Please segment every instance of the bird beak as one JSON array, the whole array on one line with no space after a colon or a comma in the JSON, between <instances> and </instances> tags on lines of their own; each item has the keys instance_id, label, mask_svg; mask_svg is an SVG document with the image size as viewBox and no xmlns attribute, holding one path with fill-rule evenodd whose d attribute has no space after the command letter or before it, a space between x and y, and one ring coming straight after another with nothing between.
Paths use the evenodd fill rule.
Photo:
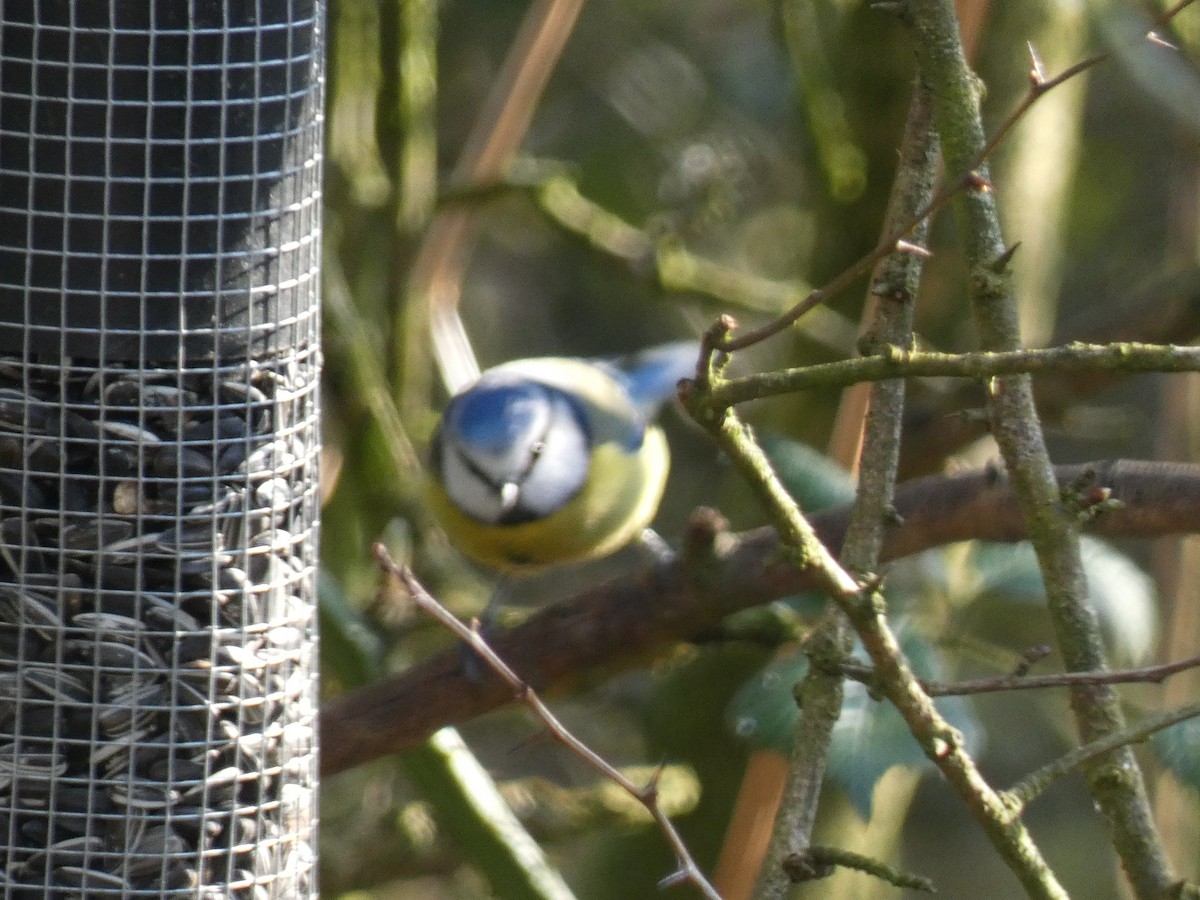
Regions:
<instances>
[{"instance_id":1,"label":"bird beak","mask_svg":"<svg viewBox=\"0 0 1200 900\"><path fill-rule=\"evenodd\" d=\"M518 484L511 482L505 482L500 489L500 496L501 506L504 511L508 512L512 510L518 502L520 489Z\"/></svg>"}]
</instances>

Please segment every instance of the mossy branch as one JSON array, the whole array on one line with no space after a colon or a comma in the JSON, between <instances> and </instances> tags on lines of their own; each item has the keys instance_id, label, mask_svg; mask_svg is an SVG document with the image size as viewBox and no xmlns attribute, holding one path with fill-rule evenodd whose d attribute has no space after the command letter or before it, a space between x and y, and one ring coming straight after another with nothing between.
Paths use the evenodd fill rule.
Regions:
<instances>
[{"instance_id":1,"label":"mossy branch","mask_svg":"<svg viewBox=\"0 0 1200 900\"><path fill-rule=\"evenodd\" d=\"M993 377L988 386L991 429L1005 460L1043 574L1051 619L1062 655L1070 670L1092 671L1105 669L1104 651L1095 611L1089 604L1080 551L1078 522L1059 504L1060 492L1044 441L1028 374ZM953 0L914 0L910 8L917 38L916 53L920 72L929 81L946 164L949 171L970 171L989 148L980 116L978 84L962 53ZM1141 900L1158 900L1176 883L1153 820L1141 772L1131 750L1124 748L1084 765L1091 793L1110 825L1113 841L1134 891ZM1009 352L1021 349L1017 307L1006 272L1011 249L1004 243L994 196L987 182L987 169L980 167L978 183L958 196L957 212L969 273L970 299L982 345L990 351ZM1119 703L1111 685L1079 685L1072 690L1072 705L1081 739L1088 743L1125 728ZM1037 89L1046 81L1036 65L1030 82Z\"/></svg>"},{"instance_id":2,"label":"mossy branch","mask_svg":"<svg viewBox=\"0 0 1200 900\"><path fill-rule=\"evenodd\" d=\"M843 704L843 678L836 667L850 654L849 624L843 612L831 609L808 640L808 652L814 663L795 691L801 712L789 766L789 774L766 865L760 873L756 893L761 899L786 895L787 860L811 851L810 842L833 729ZM846 538L841 551L841 564L850 572L868 572L877 569L889 510L892 506L900 444L905 385L901 379L874 384L870 395L859 469L862 474ZM927 90L918 82L910 106L884 231L890 231L928 203L936 174L937 138L931 122ZM880 262L873 275L865 329L869 341L906 346L911 345L913 310L923 259L918 253L894 252ZM926 226L922 221L911 237L920 244L926 240Z\"/></svg>"},{"instance_id":3,"label":"mossy branch","mask_svg":"<svg viewBox=\"0 0 1200 900\"><path fill-rule=\"evenodd\" d=\"M1033 898L1064 900L1067 896L1046 864L1023 825L1005 801L985 781L963 746L961 735L944 720L910 668L886 620L884 606L873 585L862 586L831 555L775 475L764 453L732 410L710 404L708 390L719 385L724 355L715 349L726 344L731 321L723 320L709 330L705 338L705 355L697 380L680 392L694 419L709 431L762 500L779 533L780 551L790 564L812 575L818 588L829 594L850 622L879 673L882 692L899 711L924 753L940 770L984 828L997 850ZM837 713L827 709L826 717ZM758 896L774 896L769 891Z\"/></svg>"},{"instance_id":4,"label":"mossy branch","mask_svg":"<svg viewBox=\"0 0 1200 900\"><path fill-rule=\"evenodd\" d=\"M983 351L957 354L915 350L888 344L871 356L747 376L723 382L713 393L712 402L730 405L803 390L846 386L850 384L899 378L932 377L949 377L981 380L1011 375L1044 372L1081 371L1115 371L1129 373L1200 371L1200 347L1120 342L1104 345L1080 343L1037 349L1020 348L1006 351Z\"/></svg>"}]
</instances>

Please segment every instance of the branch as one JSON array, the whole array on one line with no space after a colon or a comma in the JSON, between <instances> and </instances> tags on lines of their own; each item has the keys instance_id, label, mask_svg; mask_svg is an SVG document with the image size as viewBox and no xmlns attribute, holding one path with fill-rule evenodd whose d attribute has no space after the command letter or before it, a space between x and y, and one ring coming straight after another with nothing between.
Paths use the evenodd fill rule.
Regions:
<instances>
[{"instance_id":1,"label":"branch","mask_svg":"<svg viewBox=\"0 0 1200 900\"><path fill-rule=\"evenodd\" d=\"M484 109L477 119L449 179L452 184L496 178L523 142L537 104L582 10L582 0L537 0L531 3L494 82ZM396 298L407 298L410 319L404 332L414 335L426 333L421 325L428 323L435 359L445 385L452 393L478 376L478 365L458 315L462 273L466 266L475 229L475 209L466 208L441 209L429 224L416 256L410 261L400 253L404 272L396 272ZM427 356L417 351L425 341L400 342L395 350L404 368L405 397L416 396L422 405L429 369ZM402 399L401 407L408 410L413 404Z\"/></svg>"},{"instance_id":2,"label":"branch","mask_svg":"<svg viewBox=\"0 0 1200 900\"><path fill-rule=\"evenodd\" d=\"M1022 811L1058 778L1076 769L1085 767L1087 763L1112 752L1116 749L1144 741L1157 732L1200 715L1200 701L1156 714L1120 731L1107 734L1090 743L1079 746L1029 775L1004 793L1012 802L1015 810Z\"/></svg>"},{"instance_id":3,"label":"branch","mask_svg":"<svg viewBox=\"0 0 1200 900\"><path fill-rule=\"evenodd\" d=\"M843 676L814 664L795 690L800 711L786 785L771 842L769 863L759 872L756 898L784 897L791 891L781 876L786 874L785 860L809 852L832 734L843 705ZM876 571L887 521L893 505L906 384L900 379L872 385L864 423L858 471L862 474L840 558L841 564L852 573ZM937 137L933 130L927 89L918 81L911 100L884 228L887 233L928 201L936 177ZM896 251L874 269L865 317L864 344L911 345L913 312L924 259L920 253ZM809 640L810 653L828 659L845 659L851 651L849 621L840 611L830 610ZM919 243L926 241L926 227L921 223L910 236Z\"/></svg>"},{"instance_id":4,"label":"branch","mask_svg":"<svg viewBox=\"0 0 1200 900\"><path fill-rule=\"evenodd\" d=\"M775 534L770 528L738 534L726 533L714 513L693 517L681 560L670 568L626 575L539 611L518 627L496 634L489 643L539 691L574 682L583 671L602 666L608 671L644 665L647 654L698 634L731 613L812 589L815 578L782 560ZM512 693L496 682L474 683L462 671L461 654L453 647L397 675L325 702L321 715L323 774L329 775L416 745L439 727L464 721L510 702ZM961 540L1020 541L1027 535L1007 478L1001 470L987 469L915 480L898 486L894 503L899 517L888 527L881 560L894 560ZM1107 489L1121 505L1087 521L1085 529L1100 536L1146 538L1200 531L1200 465L1129 461L1119 461L1058 468L1057 475L1064 484L1090 477L1097 490ZM849 510L845 507L816 514L812 522L823 544L841 547Z\"/></svg>"},{"instance_id":5,"label":"branch","mask_svg":"<svg viewBox=\"0 0 1200 900\"><path fill-rule=\"evenodd\" d=\"M1138 668L1097 672L1069 672L1036 676L1013 674L953 682L921 681L922 688L931 696L959 696L988 693L1043 689L1053 687L1068 687L1080 685L1146 683L1160 684L1173 675L1200 667L1200 653L1186 658L1163 664ZM878 676L873 667L855 662L845 662L839 668L840 673L873 689L877 686Z\"/></svg>"},{"instance_id":6,"label":"branch","mask_svg":"<svg viewBox=\"0 0 1200 900\"><path fill-rule=\"evenodd\" d=\"M950 377L982 379L1023 373L1108 370L1126 373L1143 372L1200 372L1200 347L1120 342L1106 345L1075 343L1050 348L976 352L958 354L910 350L897 346L885 346L875 355L732 379L716 387L712 395L714 403L734 404L797 391L831 387L843 387L854 383L916 377Z\"/></svg>"},{"instance_id":7,"label":"branch","mask_svg":"<svg viewBox=\"0 0 1200 900\"><path fill-rule=\"evenodd\" d=\"M865 650L880 673L879 688L896 709L927 758L933 762L986 833L995 849L1032 897L1041 900L1065 900L1066 894L1043 858L1024 824L1010 815L1002 799L985 780L964 745L962 735L946 721L929 696L923 692L889 624L875 578L867 575L862 584L833 558L777 478L765 455L732 409L712 406L705 391L709 383L718 382L726 357L715 350L723 344L729 324L723 319L707 331L696 381L681 386L680 395L694 419L708 429L762 501L779 531L780 554L812 574L818 589L832 598L853 628ZM848 536L853 531L861 545L851 548L855 554L872 542L869 532L862 527L861 513L880 498L860 496L853 510ZM832 646L821 658L809 653L812 666L818 669L841 649ZM833 692L820 690L819 696L826 700ZM784 896L769 891L758 896ZM881 509L879 523L886 521Z\"/></svg>"},{"instance_id":8,"label":"branch","mask_svg":"<svg viewBox=\"0 0 1200 900\"><path fill-rule=\"evenodd\" d=\"M899 870L870 857L842 849L815 845L785 859L783 865L792 883L801 883L830 876L838 866L870 875L896 887L935 894L935 888L929 879Z\"/></svg>"},{"instance_id":9,"label":"branch","mask_svg":"<svg viewBox=\"0 0 1200 900\"><path fill-rule=\"evenodd\" d=\"M977 144L969 155L947 160L948 164L959 166L953 179L945 181L928 203L903 226L885 235L877 246L823 286L818 288L780 317L723 343L720 349L730 352L749 347L784 331L813 309L845 290L896 249L898 242L905 240L918 223L928 220L944 208L963 191L986 191L991 188L982 169L1001 142L1039 99L1058 86L1108 60L1109 54L1101 53L1077 62L1055 77L1046 77L1034 48L1030 47L1031 65L1028 92L991 137L985 141L981 130ZM1182 0L1155 19L1156 27L1165 24L1195 0ZM954 41L948 42L945 34L934 34L941 48L958 46L957 24L955 21ZM929 22L918 24L918 32L927 29ZM1153 40L1152 32L1146 38Z\"/></svg>"},{"instance_id":10,"label":"branch","mask_svg":"<svg viewBox=\"0 0 1200 900\"><path fill-rule=\"evenodd\" d=\"M571 733L549 709L529 684L524 680L498 655L475 627L464 624L427 592L407 567L396 566L381 543L376 544L375 554L384 573L399 580L418 607L461 639L510 691L515 698L527 706L541 722L548 733L596 772L614 783L645 807L660 828L676 855L678 866L676 871L660 882L663 887L681 883L692 883L710 900L722 900L698 867L658 800L658 774L644 787L639 787Z\"/></svg>"},{"instance_id":11,"label":"branch","mask_svg":"<svg viewBox=\"0 0 1200 900\"><path fill-rule=\"evenodd\" d=\"M1103 670L1106 665L1097 616L1088 599L1079 541L1080 522L1060 501L1060 488L1044 440L1028 374L1001 376L988 382L989 424L1011 476L1045 583L1047 606L1060 651L1068 668L1077 671ZM911 10L918 37L916 48L918 69L929 83L947 168L952 171L972 170L986 158L1005 129L988 142L980 116L978 86L963 57L952 0L914 0ZM1131 751L1122 747L1107 757L1084 764L1090 792L1111 827L1113 843L1135 895L1143 900L1162 897L1176 881L1155 826L1141 771ZM968 292L981 343L988 351L1020 350L1021 340L1017 309L1008 269L1012 248L1004 244L995 198L981 169L981 184L960 194L956 210L968 271ZM1125 729L1124 719L1117 696L1110 685L1080 685L1072 688L1071 704L1081 741L1086 743ZM1062 79L1046 79L1035 53L1026 108ZM1094 64L1090 59L1064 72L1066 78ZM1026 882L1027 891L1038 885Z\"/></svg>"}]
</instances>

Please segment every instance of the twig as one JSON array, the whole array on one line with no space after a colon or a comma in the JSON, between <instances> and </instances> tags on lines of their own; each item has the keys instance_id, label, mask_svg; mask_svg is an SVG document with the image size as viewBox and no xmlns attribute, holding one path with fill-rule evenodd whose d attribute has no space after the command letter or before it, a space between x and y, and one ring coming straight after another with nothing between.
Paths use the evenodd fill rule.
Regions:
<instances>
[{"instance_id":1,"label":"twig","mask_svg":"<svg viewBox=\"0 0 1200 900\"><path fill-rule=\"evenodd\" d=\"M742 377L724 382L713 389L712 403L734 404L802 390L844 386L860 382L919 377L952 377L982 379L1014 374L1090 370L1110 370L1126 372L1200 372L1200 347L1190 346L1119 342L1105 345L1074 343L1047 348L973 352L957 354L914 350L889 345L870 356Z\"/></svg>"},{"instance_id":2,"label":"twig","mask_svg":"<svg viewBox=\"0 0 1200 900\"><path fill-rule=\"evenodd\" d=\"M692 883L712 900L721 900L720 896L703 875L677 831L658 802L657 773L645 787L639 787L571 733L549 709L530 685L514 672L481 635L477 628L463 623L427 592L407 567L397 565L390 558L382 544L375 544L374 551L382 569L400 581L419 608L454 633L511 689L513 697L527 706L541 722L551 736L570 750L595 771L613 782L644 806L658 825L675 853L678 869L659 883L663 887L684 883Z\"/></svg>"},{"instance_id":3,"label":"twig","mask_svg":"<svg viewBox=\"0 0 1200 900\"><path fill-rule=\"evenodd\" d=\"M530 5L485 105L450 176L451 184L496 178L521 144L543 90L582 9L582 0L538 0ZM455 391L478 376L478 366L457 314L462 275L474 231L474 209L452 208L441 210L432 220L419 251L410 266L404 293L413 305L414 315L427 314L435 351L434 356L448 390ZM426 359L412 352L403 357L407 367L406 378L419 382L428 370Z\"/></svg>"},{"instance_id":4,"label":"twig","mask_svg":"<svg viewBox=\"0 0 1200 900\"><path fill-rule=\"evenodd\" d=\"M987 382L990 428L1008 469L1043 577L1051 623L1066 666L1073 671L1098 671L1106 668L1103 642L1094 608L1089 605L1079 541L1080 522L1062 506L1060 490L1043 436L1028 374L995 377ZM946 164L951 171L975 170L1011 125L1006 125L989 141L984 132L979 107L978 86L963 57L952 0L912 0L912 17L919 36L916 47L918 68L929 81ZM1135 895L1143 900L1163 897L1177 881L1155 828L1141 770L1130 750L1120 747L1110 758L1091 760L1084 766L1090 793L1110 825L1113 844ZM980 342L987 351L1020 350L1021 338L1016 302L1007 268L1010 248L1004 244L994 195L984 185L961 194L957 211L968 274L966 282ZM1125 728L1122 710L1111 685L1077 685L1072 688L1071 706L1082 743L1088 743ZM1026 100L1017 109L1018 114L1056 85L1103 60L1099 56L1074 65L1056 79L1044 79L1035 58Z\"/></svg>"},{"instance_id":5,"label":"twig","mask_svg":"<svg viewBox=\"0 0 1200 900\"><path fill-rule=\"evenodd\" d=\"M1047 789L1054 780L1118 748L1141 742L1157 732L1186 720L1200 716L1200 702L1161 712L1149 717L1135 725L1109 734L1074 749L1030 774L1004 793L1016 810L1023 810L1033 800Z\"/></svg>"},{"instance_id":6,"label":"twig","mask_svg":"<svg viewBox=\"0 0 1200 900\"><path fill-rule=\"evenodd\" d=\"M791 856L784 860L784 869L793 883L798 883L828 877L837 866L865 873L897 887L931 893L936 892L932 882L927 878L902 871L873 858L844 849L813 845L803 852Z\"/></svg>"},{"instance_id":7,"label":"twig","mask_svg":"<svg viewBox=\"0 0 1200 900\"><path fill-rule=\"evenodd\" d=\"M624 263L632 272L644 278L652 272L661 291L702 295L722 305L774 315L806 296L812 288L800 281L781 281L739 270L694 253L673 235L656 238L582 194L575 181L558 166L524 160L520 168L509 173L502 184L476 186L485 191L503 188L531 191L538 209L558 226L587 241L590 246ZM834 309L821 307L805 320L803 332L813 340L843 355L853 347L856 335L853 323ZM532 179L524 173L532 169Z\"/></svg>"},{"instance_id":8,"label":"twig","mask_svg":"<svg viewBox=\"0 0 1200 900\"><path fill-rule=\"evenodd\" d=\"M801 713L790 761L786 787L770 848L771 860L780 870L787 869L781 855L791 859L809 849L832 733L843 704L842 676L814 664L796 690ZM865 420L853 423L856 439L861 428L865 439L845 442L858 448L861 478L840 561L849 572L875 571L883 544L888 511L893 503L906 384L901 379L871 385ZM906 346L911 343L913 311L925 256L900 247L876 266L864 320L864 342ZM927 89L919 82L914 85L884 230L889 230L928 200L935 180L938 141L932 125ZM812 658L843 659L850 653L850 624L842 612L830 609L808 641ZM789 889L770 863L760 872L756 897L784 897ZM923 244L927 232L923 223L914 228L913 240Z\"/></svg>"},{"instance_id":9,"label":"twig","mask_svg":"<svg viewBox=\"0 0 1200 900\"><path fill-rule=\"evenodd\" d=\"M1022 99L990 138L970 157L957 176L943 183L928 203L918 211L906 225L888 234L869 252L840 273L825 285L812 291L808 296L783 315L757 328L743 332L737 339L727 338L719 348L729 353L751 346L784 331L812 309L839 294L868 272L881 260L896 249L897 243L906 239L917 224L936 215L964 189L988 191L991 187L979 171L1012 129L1042 96L1072 78L1106 61L1110 54L1100 53L1077 62L1053 78L1046 78L1041 71L1035 51L1031 47L1031 67L1028 90ZM1158 26L1164 24L1196 0L1182 0L1155 20Z\"/></svg>"},{"instance_id":10,"label":"twig","mask_svg":"<svg viewBox=\"0 0 1200 900\"><path fill-rule=\"evenodd\" d=\"M922 688L932 696L955 696L1100 684L1161 683L1173 675L1200 667L1200 653L1193 656L1167 663L1139 668L1098 672L1071 672L1034 676L1013 674L954 682L921 681ZM877 683L877 675L873 667L848 661L838 668L842 675L871 687Z\"/></svg>"},{"instance_id":11,"label":"twig","mask_svg":"<svg viewBox=\"0 0 1200 900\"><path fill-rule=\"evenodd\" d=\"M997 851L1033 899L1064 900L1068 896L1047 865L1024 824L1010 815L1003 801L982 776L963 744L962 736L946 722L930 698L921 689L885 616L882 602L869 582L862 586L829 553L780 482L760 448L732 409L709 406L705 393L710 384L719 382L724 356L713 348L721 346L727 322L718 322L705 336L697 380L680 394L696 421L710 432L764 503L780 535L780 553L794 565L810 570L818 588L833 598L850 622L880 674L880 690L892 702L927 757L935 764L985 831Z\"/></svg>"}]
</instances>

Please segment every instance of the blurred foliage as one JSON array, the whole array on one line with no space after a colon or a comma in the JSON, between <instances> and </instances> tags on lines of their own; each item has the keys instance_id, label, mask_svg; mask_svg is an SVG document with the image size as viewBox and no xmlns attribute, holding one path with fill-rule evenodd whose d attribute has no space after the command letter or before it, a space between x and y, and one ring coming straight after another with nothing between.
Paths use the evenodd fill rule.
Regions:
<instances>
[{"instance_id":1,"label":"blurred foliage","mask_svg":"<svg viewBox=\"0 0 1200 900\"><path fill-rule=\"evenodd\" d=\"M908 731L905 722L894 708L871 697L865 684L848 682L841 717L835 727L830 748L828 776L845 794L864 821L871 817L872 795L878 781L894 765L928 770L932 766ZM754 747L768 747L785 752L790 749L799 712L793 697L793 687L807 673L808 661L798 650L779 656L739 690L727 712L729 728ZM947 672L938 652L919 634L898 621L897 628L905 654L918 677L937 681ZM963 735L964 744L973 755L981 749L983 734L969 701L960 697L939 698L935 703L946 721ZM864 660L860 647L855 657Z\"/></svg>"},{"instance_id":2,"label":"blurred foliage","mask_svg":"<svg viewBox=\"0 0 1200 900\"><path fill-rule=\"evenodd\" d=\"M858 0L590 0L522 144L525 155L561 165L582 195L657 241L672 241L712 263L780 284L820 284L877 242L913 74L911 37L896 17ZM323 528L323 659L329 692L410 663L450 640L422 620L374 599L377 580L369 545L382 537L455 611L476 612L490 591L486 578L462 564L417 503L415 467L397 469L360 377L363 364L388 381L429 354L427 334L405 330L404 280L432 203L484 102L527 4L512 2L334 0L330 7L326 188L326 431L332 472ZM1133 340L1169 299L1146 288L1195 271L1198 127L1195 104L1200 13L1189 9L1177 26L1178 54L1139 44L1078 82L1079 99L1047 123L1023 122L992 162L992 178L1002 207L1013 196L1058 223L1049 234L1011 233L1009 239L1059 244L1020 285L1035 316L1065 338L1103 321ZM767 313L728 308L708 294L666 291L648 268L606 255L546 217L529 191L514 187L474 198L478 230L463 284L462 318L482 364L538 354L603 354L697 333L722 311L756 323ZM737 693L767 678L780 687L773 713L787 715L794 660L750 639L680 647L641 671L610 678L561 703L567 723L618 766L665 762L687 768L699 792L678 825L703 867L711 871L748 751L722 718ZM941 678L1002 673L1031 645L1050 641L1027 551L969 546L911 560L888 571L889 599L903 615L908 649ZM469 848L409 839L417 795L395 765L382 763L329 782L323 812L324 892L373 900L486 896ZM543 828L538 837L580 898L650 896L673 862L653 827L621 817L588 830ZM905 829L904 865L933 877L945 896L1017 897L1017 890L954 798L932 781L918 796ZM976 56L989 124L1002 120L1025 89L1028 39L1051 61L1065 16L1080 16L1078 0L963 0L983 20ZM1141 377L1075 400L1062 420L1048 422L1057 461L1157 454L1161 380ZM962 703L960 724L987 734L983 769L1001 786L1061 751L1068 740L1065 696L1049 692ZM745 411L761 432L774 434L772 452L807 508L845 500L849 481L820 462L840 396L813 392L755 404ZM1093 592L1119 658L1139 661L1157 652L1159 609L1146 546L1088 545ZM764 521L751 495L695 429L667 413L674 468L656 528L672 541L696 505L717 505L739 529ZM1092 807L1075 779L1030 812L1035 835L1078 896L1119 897L1101 833L1088 831ZM500 780L536 777L588 797L596 779L559 749L530 741L530 724L521 715L503 711L463 729L470 743ZM891 761L914 762L896 725L874 717L877 705L856 688L834 771L856 805L832 804L826 815L868 815L869 786ZM970 350L973 339L950 214L936 221L917 317L920 341L939 350ZM740 371L824 361L853 353L852 338L832 343L800 327L734 360ZM1066 53L1094 52L1140 21L1134 5L1098 2ZM943 382L914 382L908 432L916 437L961 413ZM421 401L400 422L411 444L422 449L445 397L430 381L399 386ZM533 584L532 593L549 600L632 562L618 558ZM1182 725L1158 741L1174 772L1196 786L1195 741ZM954 455L979 462L993 451L957 442L908 464L911 471L937 471ZM831 300L852 337L865 294L861 287ZM401 49L419 27L429 27L425 68L402 65ZM1060 178L1041 181L1029 161L1063 146ZM1156 702L1152 690L1130 690L1134 705Z\"/></svg>"}]
</instances>

